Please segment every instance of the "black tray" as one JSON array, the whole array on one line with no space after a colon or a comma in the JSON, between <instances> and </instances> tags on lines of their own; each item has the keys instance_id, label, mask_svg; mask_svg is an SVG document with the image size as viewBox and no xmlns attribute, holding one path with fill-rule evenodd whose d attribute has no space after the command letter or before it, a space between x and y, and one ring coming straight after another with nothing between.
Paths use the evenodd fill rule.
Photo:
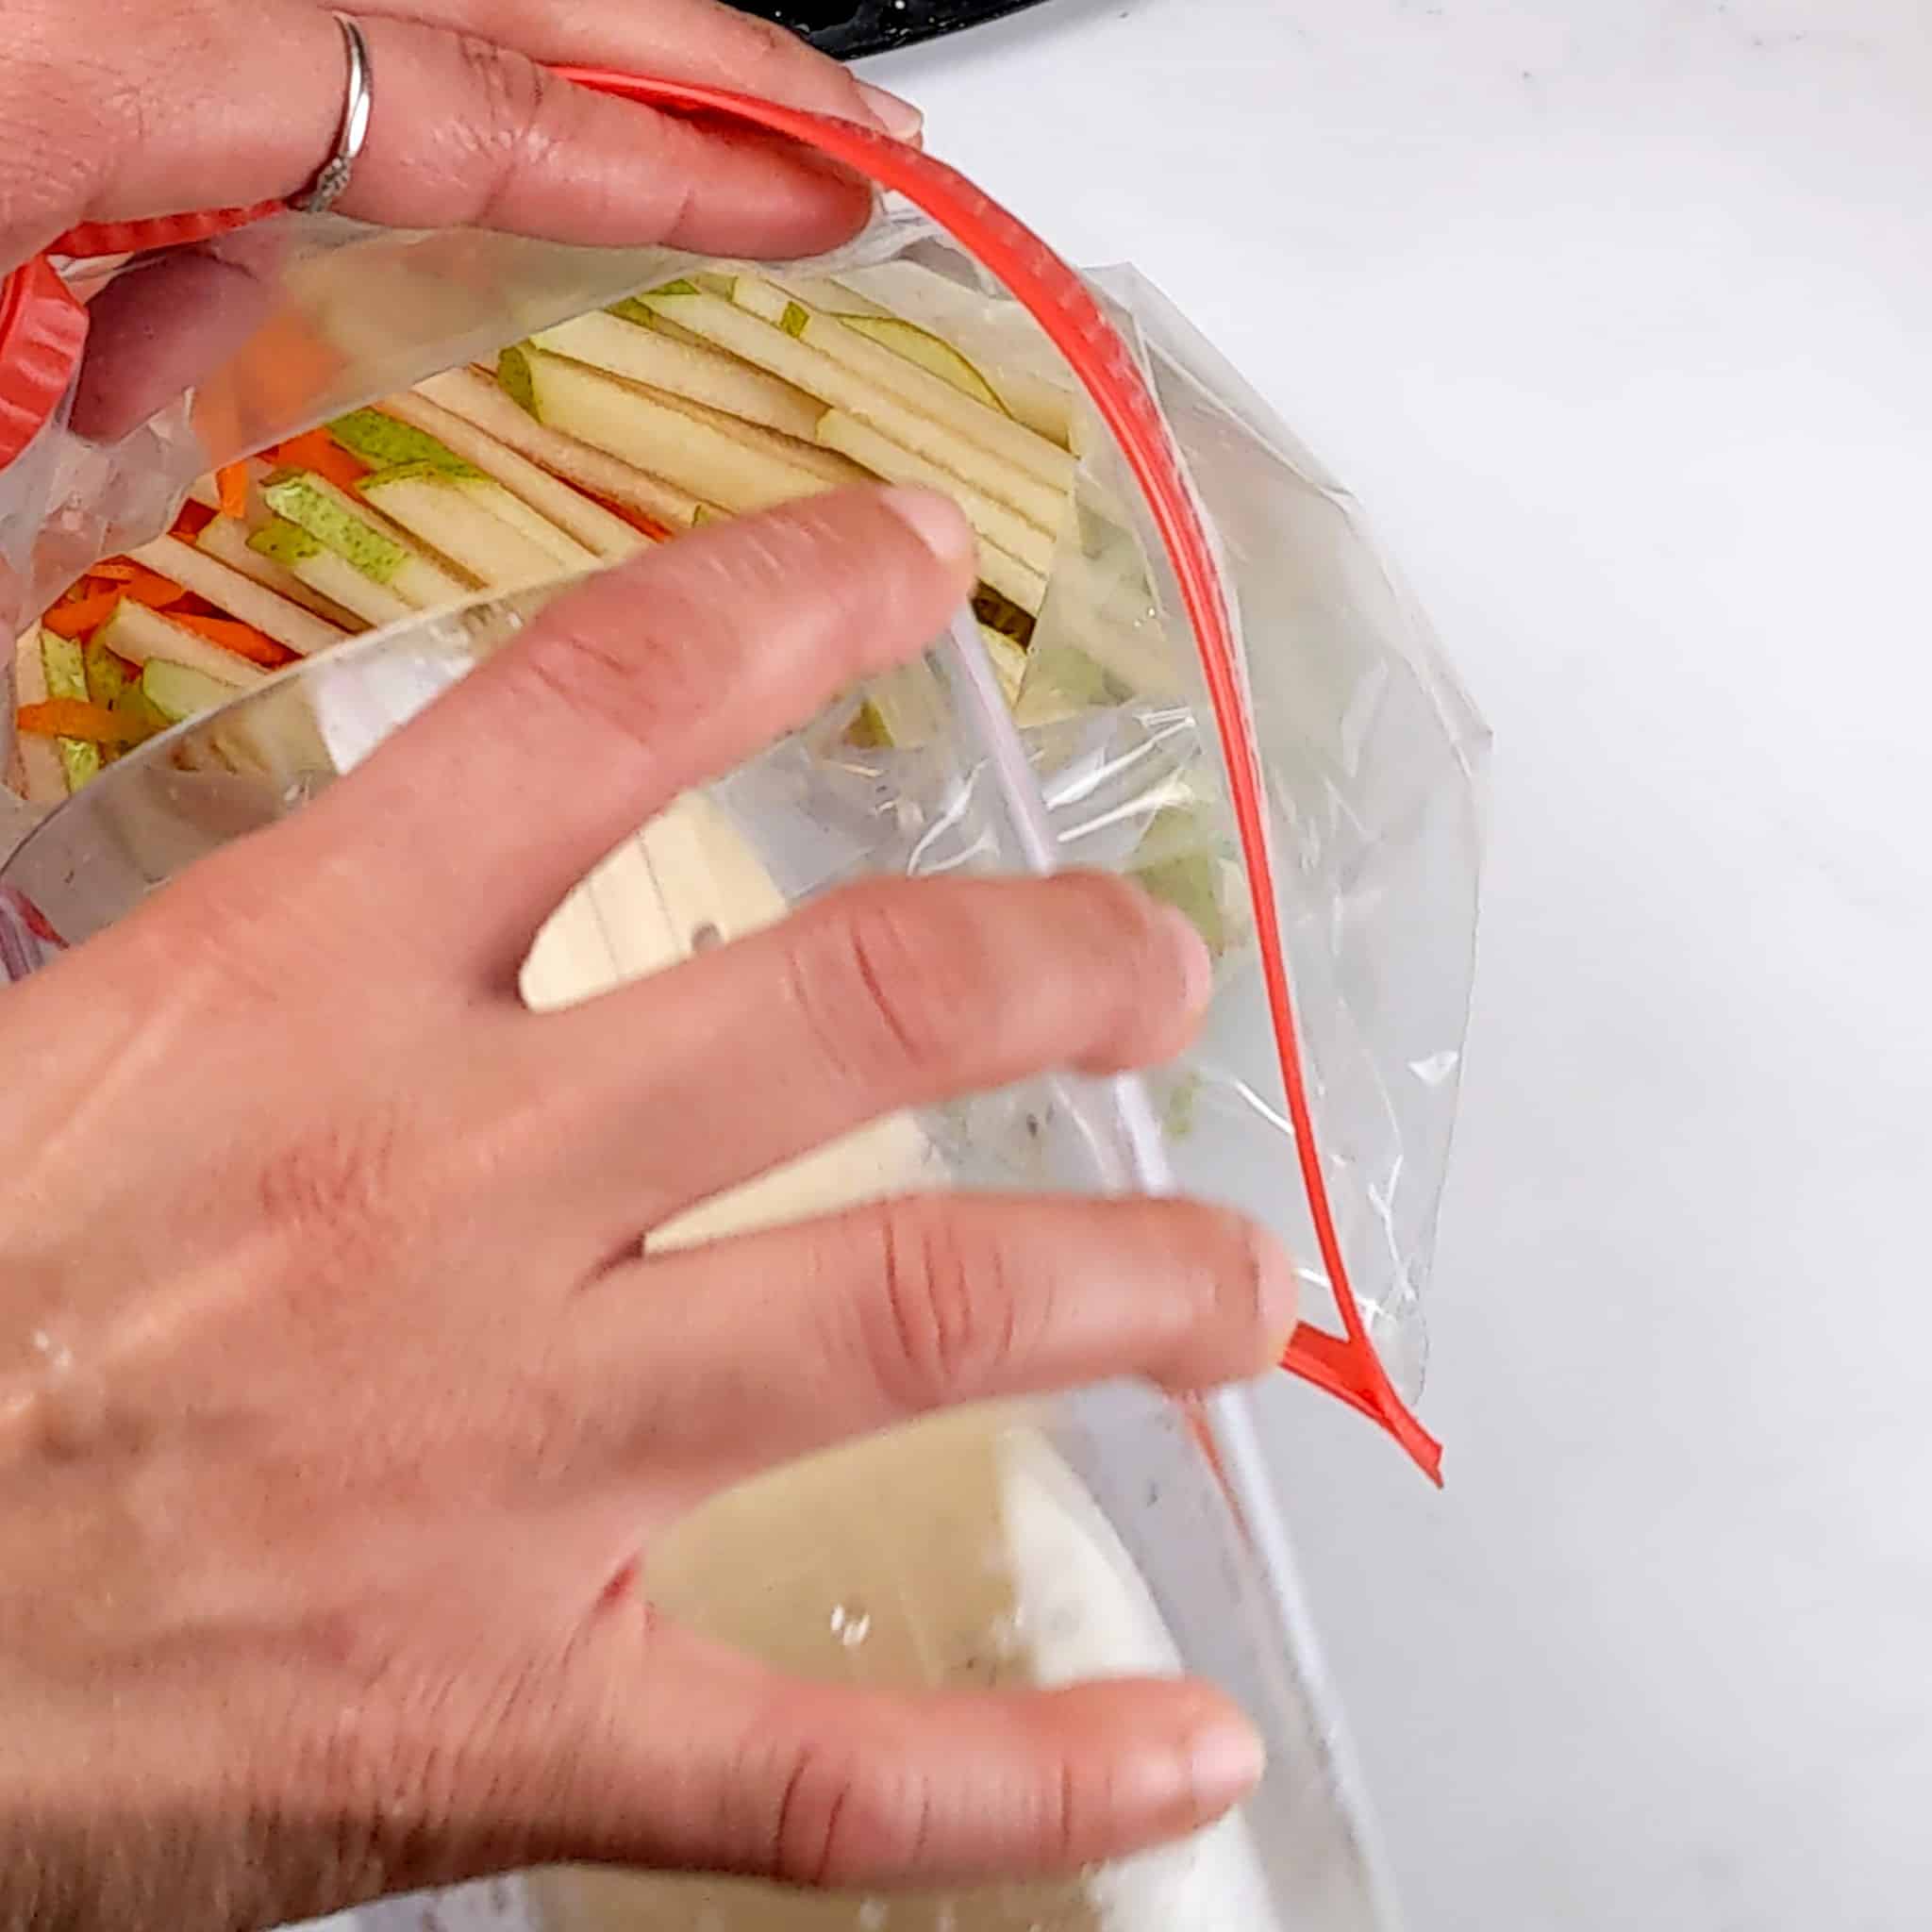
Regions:
<instances>
[{"instance_id":1,"label":"black tray","mask_svg":"<svg viewBox=\"0 0 1932 1932\"><path fill-rule=\"evenodd\" d=\"M1022 10L1041 0L730 0L739 9L783 25L832 57L849 59L924 41Z\"/></svg>"}]
</instances>

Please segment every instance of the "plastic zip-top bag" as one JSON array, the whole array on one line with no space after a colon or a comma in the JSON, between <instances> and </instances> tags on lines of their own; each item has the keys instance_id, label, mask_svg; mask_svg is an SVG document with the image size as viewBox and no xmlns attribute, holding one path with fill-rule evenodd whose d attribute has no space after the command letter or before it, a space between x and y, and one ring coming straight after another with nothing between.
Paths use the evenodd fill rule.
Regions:
<instances>
[{"instance_id":1,"label":"plastic zip-top bag","mask_svg":"<svg viewBox=\"0 0 1932 1932\"><path fill-rule=\"evenodd\" d=\"M1193 918L1218 958L1209 1024L1184 1060L1144 1082L1049 1082L882 1126L706 1209L671 1238L691 1239L919 1184L1186 1189L1258 1213L1305 1261L1307 1308L1333 1306L1339 1326L1305 1323L1285 1364L1377 1419L1432 1475L1438 1450L1409 1409L1423 1361L1418 1308L1453 1115L1474 933L1477 724L1341 496L1255 397L1131 271L1080 276L943 165L858 126L688 87L580 75L589 83L803 140L904 198L841 255L782 270L461 233L397 234L288 213L80 235L10 283L0 322L1 590L20 638L11 774L32 804L59 804L0 872L0 961L13 977L104 926L202 853L303 803L527 618L557 583L698 522L869 475L949 489L981 538L981 593L924 664L880 681L627 841L555 915L525 970L532 1004L568 1002L746 929L858 873L1098 866L1130 874ZM1347 1932L1388 1922L1241 1393L1195 1406L1114 1390L940 1424L783 1474L699 1513L658 1559L652 1585L667 1606L795 1668L861 1679L992 1683L1188 1667L1222 1681L1256 1712L1274 1751L1269 1780L1244 1815L1189 1845L1058 1888L1012 1888L959 1900L808 1900L710 1882L560 1876L439 1907L569 1932L594 1925L1308 1926ZM116 318L207 267L240 303L199 351L193 384L105 438L97 408Z\"/></svg>"}]
</instances>

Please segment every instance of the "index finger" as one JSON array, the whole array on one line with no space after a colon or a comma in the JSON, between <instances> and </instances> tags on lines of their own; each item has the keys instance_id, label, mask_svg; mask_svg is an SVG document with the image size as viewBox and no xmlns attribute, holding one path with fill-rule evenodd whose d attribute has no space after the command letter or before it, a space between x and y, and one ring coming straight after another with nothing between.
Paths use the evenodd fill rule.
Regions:
<instances>
[{"instance_id":1,"label":"index finger","mask_svg":"<svg viewBox=\"0 0 1932 1932\"><path fill-rule=\"evenodd\" d=\"M842 689L911 655L936 634L969 589L974 568L972 531L949 500L921 492L873 490L830 493L685 536L568 594L499 654L386 742L360 768L281 829L316 870L341 876L352 854L357 909L443 968L509 984L547 916L610 850L691 787L724 774L809 717Z\"/></svg>"}]
</instances>

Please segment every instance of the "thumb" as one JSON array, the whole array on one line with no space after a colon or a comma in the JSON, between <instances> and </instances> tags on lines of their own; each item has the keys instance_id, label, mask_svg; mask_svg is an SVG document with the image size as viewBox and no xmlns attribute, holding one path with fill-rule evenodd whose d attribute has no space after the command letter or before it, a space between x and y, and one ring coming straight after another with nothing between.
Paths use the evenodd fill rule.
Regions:
<instances>
[{"instance_id":1,"label":"thumb","mask_svg":"<svg viewBox=\"0 0 1932 1932\"><path fill-rule=\"evenodd\" d=\"M572 1692L552 1707L543 1789L563 1795L568 1814L539 1834L575 1858L726 1872L812 1887L894 1886L1056 1875L1201 1829L1239 1803L1260 1781L1264 1757L1257 1733L1225 1697L1195 1681L1119 1680L1051 1691L900 1693L817 1684L784 1676L682 1632L634 1624L629 1635L578 1653Z\"/></svg>"}]
</instances>

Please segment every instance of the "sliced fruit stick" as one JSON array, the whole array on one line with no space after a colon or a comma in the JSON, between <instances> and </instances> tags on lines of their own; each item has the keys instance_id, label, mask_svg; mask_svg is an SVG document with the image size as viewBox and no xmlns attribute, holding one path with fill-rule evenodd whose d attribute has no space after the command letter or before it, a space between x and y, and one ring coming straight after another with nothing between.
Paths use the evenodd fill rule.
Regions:
<instances>
[{"instance_id":1,"label":"sliced fruit stick","mask_svg":"<svg viewBox=\"0 0 1932 1932\"><path fill-rule=\"evenodd\" d=\"M308 655L342 641L345 632L250 578L249 575L178 539L164 536L132 553L136 559L163 575L172 576L200 597L297 654Z\"/></svg>"},{"instance_id":2,"label":"sliced fruit stick","mask_svg":"<svg viewBox=\"0 0 1932 1932\"><path fill-rule=\"evenodd\" d=\"M838 314L832 316L849 329L914 364L969 396L982 407L1010 417L1010 413L985 375L959 351L942 338L900 318L860 312Z\"/></svg>"},{"instance_id":3,"label":"sliced fruit stick","mask_svg":"<svg viewBox=\"0 0 1932 1932\"><path fill-rule=\"evenodd\" d=\"M346 635L362 629L368 620L313 589L291 571L251 547L251 536L245 524L218 517L200 533L194 547L225 566L308 612ZM261 529L278 521L262 506Z\"/></svg>"},{"instance_id":4,"label":"sliced fruit stick","mask_svg":"<svg viewBox=\"0 0 1932 1932\"><path fill-rule=\"evenodd\" d=\"M866 469L814 441L806 442L684 397L649 391L645 391L691 418L747 446L819 476L830 488L850 488L873 481ZM826 413L821 406L818 418Z\"/></svg>"},{"instance_id":5,"label":"sliced fruit stick","mask_svg":"<svg viewBox=\"0 0 1932 1932\"><path fill-rule=\"evenodd\" d=\"M982 539L979 545L978 562L980 578L990 588L1031 616L1037 616L1044 602L1046 584L1043 576L999 546Z\"/></svg>"},{"instance_id":6,"label":"sliced fruit stick","mask_svg":"<svg viewBox=\"0 0 1932 1932\"><path fill-rule=\"evenodd\" d=\"M13 753L18 765L22 793L30 804L51 806L68 796L68 782L61 754L55 741L33 733L16 733ZM41 650L42 631L36 627L21 638L16 646L14 685L16 705L23 708L49 702L48 683Z\"/></svg>"},{"instance_id":7,"label":"sliced fruit stick","mask_svg":"<svg viewBox=\"0 0 1932 1932\"><path fill-rule=\"evenodd\" d=\"M1058 530L1065 495L907 405L903 400L811 345L733 303L704 293L681 294L658 291L641 298L657 312L669 314L710 340L847 412L1020 512L1051 536Z\"/></svg>"},{"instance_id":8,"label":"sliced fruit stick","mask_svg":"<svg viewBox=\"0 0 1932 1932\"><path fill-rule=\"evenodd\" d=\"M192 666L158 658L144 664L139 682L140 691L158 715L171 725L227 704L236 694L235 688Z\"/></svg>"},{"instance_id":9,"label":"sliced fruit stick","mask_svg":"<svg viewBox=\"0 0 1932 1932\"><path fill-rule=\"evenodd\" d=\"M491 589L514 589L554 580L569 569L555 554L494 513L496 498L509 498L503 487L479 475L458 475L423 463L375 472L362 482L359 494L406 530L448 557ZM581 569L594 565L596 558L580 548Z\"/></svg>"},{"instance_id":10,"label":"sliced fruit stick","mask_svg":"<svg viewBox=\"0 0 1932 1932\"><path fill-rule=\"evenodd\" d=\"M48 700L86 706L88 696L83 649L78 641L43 628L40 640L40 654ZM104 763L98 742L72 735L57 735L54 740L69 792L76 791L98 774Z\"/></svg>"},{"instance_id":11,"label":"sliced fruit stick","mask_svg":"<svg viewBox=\"0 0 1932 1932\"><path fill-rule=\"evenodd\" d=\"M99 706L111 707L132 680L131 669L97 638L85 644L83 658L87 693L90 701Z\"/></svg>"},{"instance_id":12,"label":"sliced fruit stick","mask_svg":"<svg viewBox=\"0 0 1932 1932\"><path fill-rule=\"evenodd\" d=\"M1055 542L1015 512L841 410L830 410L822 419L818 432L825 444L890 482L931 488L951 494L982 538L998 544L1042 575L1051 571Z\"/></svg>"},{"instance_id":13,"label":"sliced fruit stick","mask_svg":"<svg viewBox=\"0 0 1932 1932\"><path fill-rule=\"evenodd\" d=\"M903 340L887 345L833 316L791 298L762 276L739 275L733 289L734 303L777 326L978 446L999 456L1049 489L1062 493L1072 489L1077 467L1069 453L1011 418L978 371L946 341L906 322L896 325ZM954 365L979 392L972 394L956 380L908 355L908 341L923 338L926 353Z\"/></svg>"},{"instance_id":14,"label":"sliced fruit stick","mask_svg":"<svg viewBox=\"0 0 1932 1932\"><path fill-rule=\"evenodd\" d=\"M422 393L410 392L388 398L379 406L384 413L426 434L496 481L549 523L602 559L614 560L636 554L649 541L624 518L581 493L507 444Z\"/></svg>"},{"instance_id":15,"label":"sliced fruit stick","mask_svg":"<svg viewBox=\"0 0 1932 1932\"><path fill-rule=\"evenodd\" d=\"M890 308L867 296L846 283L830 277L773 274L766 277L801 303L849 318L854 313L885 318L892 313Z\"/></svg>"},{"instance_id":16,"label":"sliced fruit stick","mask_svg":"<svg viewBox=\"0 0 1932 1932\"><path fill-rule=\"evenodd\" d=\"M381 409L371 407L331 423L331 433L375 467L368 483L402 469L424 470L449 478L478 507L542 550L563 571L590 570L598 560L597 554L541 515L489 474L429 433ZM358 491L368 500L367 487Z\"/></svg>"},{"instance_id":17,"label":"sliced fruit stick","mask_svg":"<svg viewBox=\"0 0 1932 1932\"><path fill-rule=\"evenodd\" d=\"M1009 708L1017 705L1027 664L1026 653L1012 639L982 623L979 627L982 642Z\"/></svg>"},{"instance_id":18,"label":"sliced fruit stick","mask_svg":"<svg viewBox=\"0 0 1932 1932\"><path fill-rule=\"evenodd\" d=\"M809 441L824 405L769 374L708 346L691 344L608 312L593 312L540 332L534 339L540 348L668 393L701 403L793 438Z\"/></svg>"},{"instance_id":19,"label":"sliced fruit stick","mask_svg":"<svg viewBox=\"0 0 1932 1932\"><path fill-rule=\"evenodd\" d=\"M418 609L439 608L464 599L472 587L429 558L373 507L345 493L313 471L275 473L262 488L263 498L276 514L312 536L376 585L389 590Z\"/></svg>"},{"instance_id":20,"label":"sliced fruit stick","mask_svg":"<svg viewBox=\"0 0 1932 1932\"><path fill-rule=\"evenodd\" d=\"M672 526L691 527L702 506L698 499L656 475L535 420L489 376L472 368L454 370L418 385L414 394L453 414L543 469L603 498Z\"/></svg>"},{"instance_id":21,"label":"sliced fruit stick","mask_svg":"<svg viewBox=\"0 0 1932 1932\"><path fill-rule=\"evenodd\" d=\"M705 501L734 512L757 510L832 488L818 475L757 448L633 386L564 359L535 350L520 353L538 420L627 461L648 468Z\"/></svg>"},{"instance_id":22,"label":"sliced fruit stick","mask_svg":"<svg viewBox=\"0 0 1932 1932\"><path fill-rule=\"evenodd\" d=\"M858 296L858 308L901 317L951 341L986 335L985 295L904 258L848 273L835 285ZM1071 377L1059 383L981 352L974 363L994 386L1009 414L1060 447L1072 447L1074 389ZM828 310L841 310L845 305L838 300L820 300L802 291L803 299Z\"/></svg>"},{"instance_id":23,"label":"sliced fruit stick","mask_svg":"<svg viewBox=\"0 0 1932 1932\"><path fill-rule=\"evenodd\" d=\"M238 691L254 689L265 681L268 674L227 650L207 641L160 613L134 604L124 604L104 631L101 641L125 661L143 665L157 658L186 666Z\"/></svg>"},{"instance_id":24,"label":"sliced fruit stick","mask_svg":"<svg viewBox=\"0 0 1932 1932\"><path fill-rule=\"evenodd\" d=\"M417 608L392 589L376 582L307 531L280 518L274 518L246 541L248 549L289 574L327 601L346 609L364 625L378 627L412 615Z\"/></svg>"}]
</instances>

